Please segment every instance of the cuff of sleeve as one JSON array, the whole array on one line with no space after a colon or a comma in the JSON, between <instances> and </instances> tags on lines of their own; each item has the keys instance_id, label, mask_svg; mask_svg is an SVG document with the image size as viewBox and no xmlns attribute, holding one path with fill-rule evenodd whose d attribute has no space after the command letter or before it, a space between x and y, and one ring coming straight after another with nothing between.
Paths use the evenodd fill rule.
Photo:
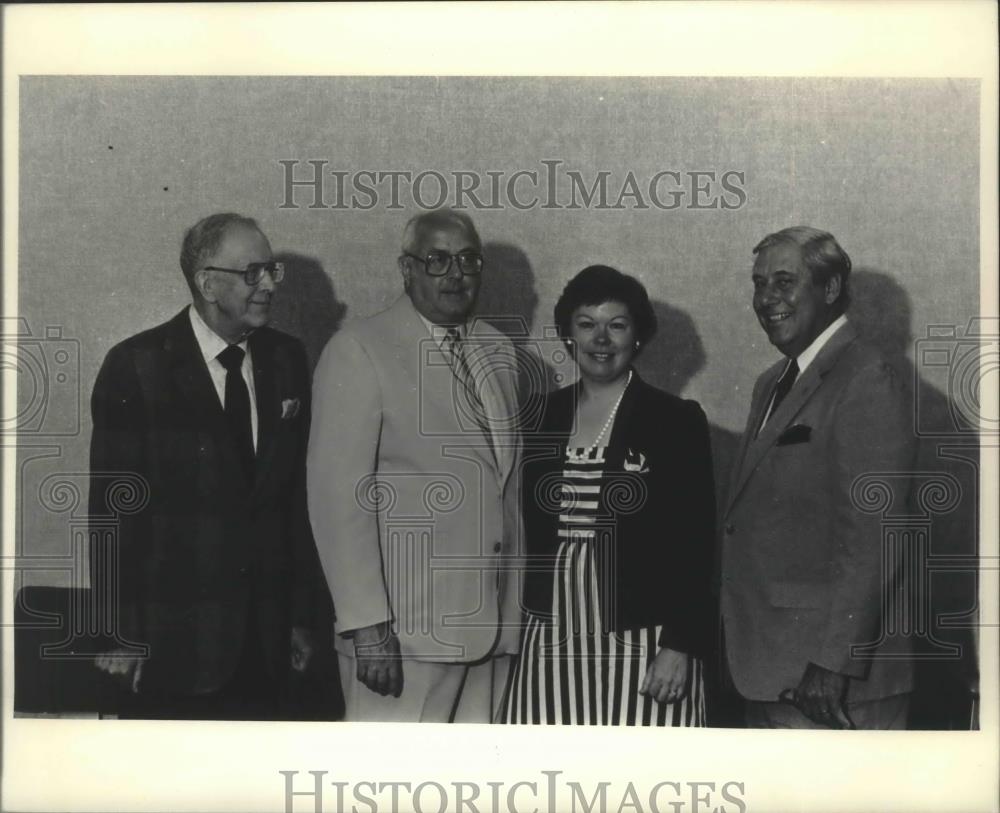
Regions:
<instances>
[{"instance_id":1,"label":"cuff of sleeve","mask_svg":"<svg viewBox=\"0 0 1000 813\"><path fill-rule=\"evenodd\" d=\"M349 625L338 623L337 630L337 634L341 637L347 639L353 638L356 631L380 624L387 624L392 630L394 621L393 617L374 617L370 620L363 620L359 623L352 623Z\"/></svg>"},{"instance_id":2,"label":"cuff of sleeve","mask_svg":"<svg viewBox=\"0 0 1000 813\"><path fill-rule=\"evenodd\" d=\"M665 625L658 639L657 643L660 648L666 648L694 656L699 656L703 654L698 646L694 642L694 638L689 635L678 634L678 630L670 630Z\"/></svg>"}]
</instances>

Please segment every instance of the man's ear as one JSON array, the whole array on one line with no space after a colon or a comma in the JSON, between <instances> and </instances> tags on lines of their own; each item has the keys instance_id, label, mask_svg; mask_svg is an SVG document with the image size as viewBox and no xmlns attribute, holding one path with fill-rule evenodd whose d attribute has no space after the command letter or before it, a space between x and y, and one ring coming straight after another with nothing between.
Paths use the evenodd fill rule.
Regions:
<instances>
[{"instance_id":1,"label":"man's ear","mask_svg":"<svg viewBox=\"0 0 1000 813\"><path fill-rule=\"evenodd\" d=\"M827 305L832 305L839 298L841 290L841 274L832 274L825 283L824 298Z\"/></svg>"},{"instance_id":2,"label":"man's ear","mask_svg":"<svg viewBox=\"0 0 1000 813\"><path fill-rule=\"evenodd\" d=\"M210 302L215 302L217 297L214 291L213 279L209 272L204 269L196 271L193 278L195 286L205 301Z\"/></svg>"},{"instance_id":3,"label":"man's ear","mask_svg":"<svg viewBox=\"0 0 1000 813\"><path fill-rule=\"evenodd\" d=\"M410 265L409 258L402 256L398 258L398 267L404 283L404 289L408 290L410 282L411 267Z\"/></svg>"}]
</instances>

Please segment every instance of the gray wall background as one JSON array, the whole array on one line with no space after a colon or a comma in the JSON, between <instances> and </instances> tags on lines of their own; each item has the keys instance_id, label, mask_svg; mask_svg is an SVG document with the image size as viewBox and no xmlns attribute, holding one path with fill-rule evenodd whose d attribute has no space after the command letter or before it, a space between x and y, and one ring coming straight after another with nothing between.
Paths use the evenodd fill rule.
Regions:
<instances>
[{"instance_id":1,"label":"gray wall background","mask_svg":"<svg viewBox=\"0 0 1000 813\"><path fill-rule=\"evenodd\" d=\"M702 402L712 425L719 482L725 479L756 376L777 358L750 310L752 247L764 234L788 225L809 224L833 231L854 260L855 320L890 354L913 385L916 424L941 435L924 441L922 467L955 472L964 487L958 508L935 520L934 541L938 553L975 549L976 463L942 459L942 438L971 440L955 423L947 369L924 369L912 343L934 325L965 326L979 311L979 83L941 80L605 78L346 78L24 77L20 89L19 329L32 331L20 349L18 547L25 556L25 582L69 585L85 519L90 390L103 357L113 343L170 317L189 301L177 260L182 233L196 219L215 211L236 210L256 217L292 270L276 304L275 325L305 339L313 359L342 320L366 316L388 305L401 291L395 264L402 226L415 209L309 210L309 190L298 191L299 209L283 209L283 159L322 159L338 170L542 171L542 159L558 159L589 178L608 169L615 191L629 170L646 180L659 170L743 171L747 203L739 209L473 211L491 260L481 305L488 313L520 316L541 336L564 282L585 265L604 262L641 278L657 305L662 331L641 362L642 373L659 386ZM39 367L25 353L46 359Z\"/></svg>"}]
</instances>

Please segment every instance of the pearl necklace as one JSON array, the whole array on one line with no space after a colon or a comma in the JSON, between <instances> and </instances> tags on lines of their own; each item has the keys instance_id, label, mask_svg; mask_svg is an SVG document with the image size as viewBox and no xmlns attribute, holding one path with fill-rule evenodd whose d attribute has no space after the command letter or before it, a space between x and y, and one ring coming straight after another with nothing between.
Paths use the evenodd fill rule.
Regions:
<instances>
[{"instance_id":1,"label":"pearl necklace","mask_svg":"<svg viewBox=\"0 0 1000 813\"><path fill-rule=\"evenodd\" d=\"M623 388L611 410L600 432L591 445L584 450L582 459L588 459L592 456L613 423L624 395L632 379L632 371L630 368L626 382Z\"/></svg>"}]
</instances>

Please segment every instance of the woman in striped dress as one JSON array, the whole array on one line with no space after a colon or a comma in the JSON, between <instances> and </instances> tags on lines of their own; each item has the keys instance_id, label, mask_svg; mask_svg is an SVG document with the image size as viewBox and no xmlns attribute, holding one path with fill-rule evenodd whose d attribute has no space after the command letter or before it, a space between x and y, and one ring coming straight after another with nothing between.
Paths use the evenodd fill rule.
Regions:
<instances>
[{"instance_id":1,"label":"woman in striped dress","mask_svg":"<svg viewBox=\"0 0 1000 813\"><path fill-rule=\"evenodd\" d=\"M537 429L525 439L525 461L522 491L528 563L524 598L527 613L520 654L511 675L500 719L506 722L700 726L705 724L702 658L707 652L713 626L709 585L714 529L714 494L707 422L699 404L673 397L643 382L631 365L636 354L655 332L656 319L645 289L637 280L605 266L590 266L568 283L555 309L556 324L578 362L579 382L546 397Z\"/></svg>"}]
</instances>

